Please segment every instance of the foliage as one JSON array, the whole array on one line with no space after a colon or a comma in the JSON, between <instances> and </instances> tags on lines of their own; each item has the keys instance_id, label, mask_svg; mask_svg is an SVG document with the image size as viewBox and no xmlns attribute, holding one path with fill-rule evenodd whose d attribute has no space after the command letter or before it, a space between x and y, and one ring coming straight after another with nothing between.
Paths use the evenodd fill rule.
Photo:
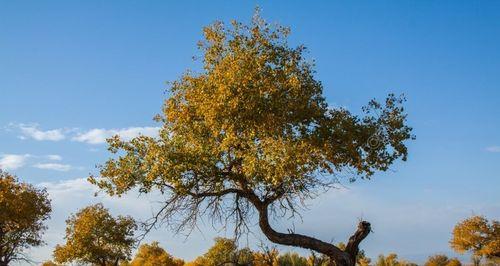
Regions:
<instances>
[{"instance_id":1,"label":"foliage","mask_svg":"<svg viewBox=\"0 0 500 266\"><path fill-rule=\"evenodd\" d=\"M307 259L294 252L288 252L284 254L279 256L278 259L278 265L283 266L287 265L292 266L306 266L309 264L308 263Z\"/></svg>"},{"instance_id":2,"label":"foliage","mask_svg":"<svg viewBox=\"0 0 500 266\"><path fill-rule=\"evenodd\" d=\"M456 258L451 258L453 259L449 259L447 264L445 265L448 266L462 266L462 263Z\"/></svg>"},{"instance_id":3,"label":"foliage","mask_svg":"<svg viewBox=\"0 0 500 266\"><path fill-rule=\"evenodd\" d=\"M236 241L232 239L218 237L214 239L215 243L203 256L198 257L193 263L192 261L190 265L216 266L225 265L251 265L253 262L253 254L251 250L247 248L242 249L238 249Z\"/></svg>"},{"instance_id":4,"label":"foliage","mask_svg":"<svg viewBox=\"0 0 500 266\"><path fill-rule=\"evenodd\" d=\"M437 254L429 257L425 264L425 266L459 266L463 265L461 263L458 259L454 258L450 259L445 255L441 254Z\"/></svg>"},{"instance_id":5,"label":"foliage","mask_svg":"<svg viewBox=\"0 0 500 266\"><path fill-rule=\"evenodd\" d=\"M416 266L418 265L407 261L398 259L398 258L397 254L393 253L390 254L386 256L382 255L379 255L377 262L376 260L375 266Z\"/></svg>"},{"instance_id":6,"label":"foliage","mask_svg":"<svg viewBox=\"0 0 500 266\"><path fill-rule=\"evenodd\" d=\"M178 80L171 83L169 98L165 101L161 115L156 118L162 125L158 138L141 136L125 142L116 136L109 140L109 150L116 155L99 168L102 179L91 176L89 180L112 195L120 195L136 187L145 194L157 189L169 198L152 221L152 225L160 220L180 230L195 226L200 215L206 214L216 222L234 221L236 235L248 230L247 222L253 211L258 210L261 221L259 225L266 236L275 243L307 247L346 262L357 252L357 245L369 232L369 223L362 223L362 232L356 235L346 252L342 252L332 245L318 240L310 241L300 234L278 234L269 227L268 216L280 217L287 212L295 213L304 200L312 198L337 182L339 176L347 175L351 181L372 176L376 170L386 171L395 160L408 158L405 141L412 138L411 128L406 125L406 115L402 106L404 99L390 95L383 104L373 100L363 109L365 114L358 116L342 108L330 108L322 94L323 86L314 76L314 63L304 58L305 46L290 47L287 41L290 29L280 26L267 24L257 14L250 25L233 21L230 28L219 22L204 29L205 40L199 46L203 54L203 70L199 73L187 72Z\"/></svg>"},{"instance_id":7,"label":"foliage","mask_svg":"<svg viewBox=\"0 0 500 266\"><path fill-rule=\"evenodd\" d=\"M462 253L469 251L477 258L485 257L493 260L500 259L500 222L496 220L488 221L484 216L473 216L460 222L454 227L452 238L450 242L451 247L457 252Z\"/></svg>"},{"instance_id":8,"label":"foliage","mask_svg":"<svg viewBox=\"0 0 500 266\"><path fill-rule=\"evenodd\" d=\"M106 266L113 265L119 265L119 262L129 259L133 247L136 241L133 235L136 228L136 222L130 217L119 216L115 219L102 204L95 204L82 209L72 216L66 221L67 225L65 238L67 242L63 245L57 245L54 251L54 257L56 262L61 263L75 262Z\"/></svg>"},{"instance_id":9,"label":"foliage","mask_svg":"<svg viewBox=\"0 0 500 266\"><path fill-rule=\"evenodd\" d=\"M150 244L144 244L140 246L138 251L131 263L128 265L133 266L180 266L184 265L184 261L180 259L175 258L171 255L167 253L164 249L160 247L158 242L155 241Z\"/></svg>"},{"instance_id":10,"label":"foliage","mask_svg":"<svg viewBox=\"0 0 500 266\"><path fill-rule=\"evenodd\" d=\"M51 205L46 190L37 188L32 185L18 181L16 177L6 172L0 171L0 265L6 265L14 261L28 261L28 258L22 252L31 247L36 247L44 244L41 238L47 227L43 223L50 217L51 209Z\"/></svg>"},{"instance_id":11,"label":"foliage","mask_svg":"<svg viewBox=\"0 0 500 266\"><path fill-rule=\"evenodd\" d=\"M278 266L278 262L279 252L276 248L270 248L266 246L262 246L261 251L257 251L253 252L254 256L253 262L255 266Z\"/></svg>"},{"instance_id":12,"label":"foliage","mask_svg":"<svg viewBox=\"0 0 500 266\"><path fill-rule=\"evenodd\" d=\"M50 261L46 261L41 264L41 266L58 266L60 265L54 262L49 260Z\"/></svg>"}]
</instances>

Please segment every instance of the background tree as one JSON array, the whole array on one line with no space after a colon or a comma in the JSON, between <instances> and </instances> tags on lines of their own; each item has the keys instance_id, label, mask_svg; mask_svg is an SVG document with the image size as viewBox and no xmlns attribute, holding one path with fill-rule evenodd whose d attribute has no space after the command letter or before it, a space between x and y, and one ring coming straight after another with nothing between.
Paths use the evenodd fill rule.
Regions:
<instances>
[{"instance_id":1,"label":"background tree","mask_svg":"<svg viewBox=\"0 0 500 266\"><path fill-rule=\"evenodd\" d=\"M40 265L43 266L60 266L60 265L52 261L49 260L44 262Z\"/></svg>"},{"instance_id":2,"label":"background tree","mask_svg":"<svg viewBox=\"0 0 500 266\"><path fill-rule=\"evenodd\" d=\"M37 188L29 184L21 182L14 176L0 170L0 265L7 265L11 262L16 261L30 261L23 253L25 249L42 245L44 243L41 238L47 227L43 223L50 217L51 207L50 202L46 190Z\"/></svg>"},{"instance_id":3,"label":"background tree","mask_svg":"<svg viewBox=\"0 0 500 266\"><path fill-rule=\"evenodd\" d=\"M278 262L279 252L276 248L269 248L268 246L262 245L260 251L258 251L254 252L254 266L278 266Z\"/></svg>"},{"instance_id":4,"label":"background tree","mask_svg":"<svg viewBox=\"0 0 500 266\"><path fill-rule=\"evenodd\" d=\"M462 265L460 261L458 259L454 258L451 259L449 258L445 255L441 254L437 254L437 255L430 256L427 260L425 264L425 266L460 266Z\"/></svg>"},{"instance_id":5,"label":"background tree","mask_svg":"<svg viewBox=\"0 0 500 266\"><path fill-rule=\"evenodd\" d=\"M229 29L219 22L204 29L205 40L199 44L203 55L203 70L199 73L189 72L171 84L170 95L157 119L163 125L158 138L141 136L127 142L115 137L109 140L110 151L118 155L101 166L100 173L102 178L90 177L90 181L113 195L120 195L136 187L144 194L156 189L167 197L166 202L152 222L164 221L180 230L194 226L201 215L206 214L215 221L232 221L237 235L248 230L247 222L252 214L256 212L260 229L274 243L305 248L327 255L338 265L354 265L361 241L369 234L371 227L367 221L360 222L356 232L349 238L345 252L331 244L312 237L295 233L282 233L275 230L269 221L285 214L295 214L299 206L335 184L339 176L349 175L349 181L372 176L377 170L386 171L396 159L408 157L404 142L411 138L411 129L406 124L406 116L401 106L403 99L390 95L383 104L373 100L363 109L366 114L358 116L342 108L330 108L322 94L322 84L314 78L314 63L304 59L304 46L292 48L287 44L288 28L270 25L256 15L249 26L234 21Z\"/></svg>"},{"instance_id":6,"label":"background tree","mask_svg":"<svg viewBox=\"0 0 500 266\"><path fill-rule=\"evenodd\" d=\"M378 259L375 264L375 266L416 266L418 265L407 261L398 259L398 255L394 253L392 253L386 256L382 255L379 255Z\"/></svg>"},{"instance_id":7,"label":"background tree","mask_svg":"<svg viewBox=\"0 0 500 266\"><path fill-rule=\"evenodd\" d=\"M281 266L289 265L290 266L308 266L308 262L307 259L295 252L286 252L278 257L278 265Z\"/></svg>"},{"instance_id":8,"label":"background tree","mask_svg":"<svg viewBox=\"0 0 500 266\"><path fill-rule=\"evenodd\" d=\"M247 248L242 249L238 249L236 241L232 239L218 237L214 239L215 243L203 256L197 258L191 265L215 266L234 265L234 266L245 265L251 265L253 262L253 254L251 250Z\"/></svg>"},{"instance_id":9,"label":"background tree","mask_svg":"<svg viewBox=\"0 0 500 266\"><path fill-rule=\"evenodd\" d=\"M119 216L115 218L109 213L108 209L104 208L102 204L95 204L82 209L72 216L66 221L67 225L65 238L67 242L63 245L57 245L54 251L54 257L56 262L61 263L77 262L78 263L87 263L95 265L108 266L112 265L117 266L121 262L129 259L132 249L136 241L134 234L136 227L135 221L130 217Z\"/></svg>"},{"instance_id":10,"label":"background tree","mask_svg":"<svg viewBox=\"0 0 500 266\"><path fill-rule=\"evenodd\" d=\"M150 244L144 244L140 246L137 253L134 258L129 265L132 266L180 266L184 265L184 261L180 259L174 257L166 252L163 248L159 246L159 243L155 241Z\"/></svg>"},{"instance_id":11,"label":"background tree","mask_svg":"<svg viewBox=\"0 0 500 266\"><path fill-rule=\"evenodd\" d=\"M472 253L473 261L476 257L477 261L475 264L479 263L480 259L484 257L490 260L496 261L500 260L500 222L496 220L488 221L484 216L473 216L460 222L454 227L450 244L454 250L462 254L467 251Z\"/></svg>"},{"instance_id":12,"label":"background tree","mask_svg":"<svg viewBox=\"0 0 500 266\"><path fill-rule=\"evenodd\" d=\"M462 263L456 258L452 258L451 260L450 258L446 266L462 266Z\"/></svg>"}]
</instances>

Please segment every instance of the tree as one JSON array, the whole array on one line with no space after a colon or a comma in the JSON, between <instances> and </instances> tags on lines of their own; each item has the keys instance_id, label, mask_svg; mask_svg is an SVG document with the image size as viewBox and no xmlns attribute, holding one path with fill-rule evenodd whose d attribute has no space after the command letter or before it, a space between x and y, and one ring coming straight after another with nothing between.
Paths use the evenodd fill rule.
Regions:
<instances>
[{"instance_id":1,"label":"tree","mask_svg":"<svg viewBox=\"0 0 500 266\"><path fill-rule=\"evenodd\" d=\"M278 257L278 265L281 266L308 266L308 262L307 259L299 255L298 253L294 252L286 252Z\"/></svg>"},{"instance_id":2,"label":"tree","mask_svg":"<svg viewBox=\"0 0 500 266\"><path fill-rule=\"evenodd\" d=\"M246 265L251 265L253 261L253 254L251 250L247 248L242 249L238 249L236 241L232 239L217 237L214 244L203 256L199 257L192 263L193 265L214 266L235 265L233 266Z\"/></svg>"},{"instance_id":3,"label":"tree","mask_svg":"<svg viewBox=\"0 0 500 266\"><path fill-rule=\"evenodd\" d=\"M134 232L136 228L136 223L131 217L119 216L115 218L109 213L108 209L104 208L102 204L96 204L84 208L73 215L66 221L67 225L65 238L67 242L63 245L57 245L54 251L54 258L57 263L67 263L72 262L87 263L104 266L117 266L122 261L128 260L136 240L134 237Z\"/></svg>"},{"instance_id":4,"label":"tree","mask_svg":"<svg viewBox=\"0 0 500 266\"><path fill-rule=\"evenodd\" d=\"M500 222L496 220L488 221L484 216L473 216L460 222L454 227L450 244L452 248L459 253L472 252L473 260L477 258L477 263L484 257L490 260L500 260Z\"/></svg>"},{"instance_id":5,"label":"tree","mask_svg":"<svg viewBox=\"0 0 500 266\"><path fill-rule=\"evenodd\" d=\"M254 261L254 266L278 266L278 262L279 252L276 248L270 248L262 243L261 247L261 251L253 252L254 256L253 263Z\"/></svg>"},{"instance_id":6,"label":"tree","mask_svg":"<svg viewBox=\"0 0 500 266\"><path fill-rule=\"evenodd\" d=\"M448 263L449 262L449 258L445 255L441 254L437 254L437 255L430 256L425 264L425 266L446 266Z\"/></svg>"},{"instance_id":7,"label":"tree","mask_svg":"<svg viewBox=\"0 0 500 266\"><path fill-rule=\"evenodd\" d=\"M456 258L451 258L453 259L449 259L448 264L447 262L446 266L462 266L462 263Z\"/></svg>"},{"instance_id":8,"label":"tree","mask_svg":"<svg viewBox=\"0 0 500 266\"><path fill-rule=\"evenodd\" d=\"M270 241L279 244L306 248L326 255L339 265L354 265L361 241L369 234L372 225L365 221L360 222L356 231L348 240L346 250L342 251L334 245L312 237L292 232L284 233L276 231L269 220L286 214L296 214L302 203L333 186L339 176L349 175L349 181L371 177L375 172L388 170L395 160L408 158L405 141L412 138L411 128L406 125L406 117L402 104L404 99L390 95L383 104L373 100L363 109L365 115L356 115L343 108L330 108L322 94L322 84L314 78L314 64L304 58L305 46L292 48L287 44L288 28L269 25L256 14L250 26L234 21L231 29L218 22L204 29L205 40L199 46L203 54L203 70L199 73L188 72L171 84L170 98L166 100L162 114L155 117L162 125L158 138L141 136L125 142L116 136L109 140L110 151L116 155L100 167L100 178L91 176L89 180L112 195L120 195L136 187L145 194L157 189L169 198L152 220L152 224L163 221L175 226L176 231L194 227L200 215L207 214L210 219L235 223L235 235L247 232L249 217L256 213L259 227Z\"/></svg>"},{"instance_id":9,"label":"tree","mask_svg":"<svg viewBox=\"0 0 500 266\"><path fill-rule=\"evenodd\" d=\"M50 261L46 261L41 264L41 266L58 266L60 265L55 263L55 262L48 260Z\"/></svg>"},{"instance_id":10,"label":"tree","mask_svg":"<svg viewBox=\"0 0 500 266\"><path fill-rule=\"evenodd\" d=\"M382 255L379 255L377 262L376 261L375 266L416 266L418 265L407 261L398 259L398 255L394 253L392 253L386 256Z\"/></svg>"},{"instance_id":11,"label":"tree","mask_svg":"<svg viewBox=\"0 0 500 266\"><path fill-rule=\"evenodd\" d=\"M155 241L150 244L144 244L140 246L138 251L131 263L128 265L133 266L180 266L184 265L184 261L180 259L174 257L166 252L163 248L159 246L159 243Z\"/></svg>"},{"instance_id":12,"label":"tree","mask_svg":"<svg viewBox=\"0 0 500 266\"><path fill-rule=\"evenodd\" d=\"M456 258L452 258L452 259L449 258L445 255L441 254L437 254L437 255L430 256L425 264L425 266L460 266L462 265L460 261Z\"/></svg>"},{"instance_id":13,"label":"tree","mask_svg":"<svg viewBox=\"0 0 500 266\"><path fill-rule=\"evenodd\" d=\"M28 262L29 260L23 253L27 248L40 246L44 243L41 238L44 232L47 228L43 223L50 217L51 209L51 205L46 190L34 187L33 185L21 182L14 176L6 172L0 171L0 266L8 265L10 262L19 261L23 261Z\"/></svg>"}]
</instances>

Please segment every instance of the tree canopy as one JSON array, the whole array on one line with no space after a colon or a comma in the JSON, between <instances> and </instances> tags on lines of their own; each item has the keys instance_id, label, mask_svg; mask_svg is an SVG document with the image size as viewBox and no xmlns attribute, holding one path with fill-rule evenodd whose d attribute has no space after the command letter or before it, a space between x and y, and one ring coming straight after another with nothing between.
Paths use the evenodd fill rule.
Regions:
<instances>
[{"instance_id":1,"label":"tree canopy","mask_svg":"<svg viewBox=\"0 0 500 266\"><path fill-rule=\"evenodd\" d=\"M166 251L161 247L160 247L158 242L155 241L150 244L142 244L139 248L137 253L132 261L127 265L134 266L180 266L184 265L184 261L180 259L175 258Z\"/></svg>"},{"instance_id":2,"label":"tree canopy","mask_svg":"<svg viewBox=\"0 0 500 266\"><path fill-rule=\"evenodd\" d=\"M187 265L200 266L211 266L234 265L236 266L241 265L253 265L253 252L247 248L239 249L235 240L226 238L217 237L212 247L203 255L197 258L192 262Z\"/></svg>"},{"instance_id":3,"label":"tree canopy","mask_svg":"<svg viewBox=\"0 0 500 266\"><path fill-rule=\"evenodd\" d=\"M63 245L57 245L54 251L54 258L57 263L67 263L72 262L83 263L87 263L104 266L117 266L120 262L128 260L131 254L132 249L137 240L134 237L134 232L136 228L136 222L130 217L119 216L115 219L101 203L83 208L66 221L67 225L65 238L67 242Z\"/></svg>"},{"instance_id":4,"label":"tree canopy","mask_svg":"<svg viewBox=\"0 0 500 266\"><path fill-rule=\"evenodd\" d=\"M449 259L446 255L440 254L435 254L437 255L430 256L425 263L424 266L460 266L462 265L460 261L458 259L454 258Z\"/></svg>"},{"instance_id":5,"label":"tree canopy","mask_svg":"<svg viewBox=\"0 0 500 266\"><path fill-rule=\"evenodd\" d=\"M409 261L399 259L397 254L393 253L391 253L386 256L382 255L379 255L378 259L375 264L375 266L416 266L418 265L411 262L407 262Z\"/></svg>"},{"instance_id":6,"label":"tree canopy","mask_svg":"<svg viewBox=\"0 0 500 266\"><path fill-rule=\"evenodd\" d=\"M23 253L26 249L43 245L42 236L47 227L43 224L50 217L51 209L51 205L46 190L37 188L30 184L19 182L16 177L6 172L0 171L0 265L7 265L11 262L16 261L28 261L28 259Z\"/></svg>"},{"instance_id":7,"label":"tree canopy","mask_svg":"<svg viewBox=\"0 0 500 266\"><path fill-rule=\"evenodd\" d=\"M327 255L340 265L353 265L358 251L358 245L370 232L370 223L362 221L348 243L345 251L340 251L336 246L311 237L293 233L281 233L274 230L269 222L270 218L286 214L294 214L305 200L313 198L336 183L341 176L348 176L349 181L371 177L375 172L388 170L391 164L399 158L407 160L405 141L412 138L411 129L406 123L406 115L402 106L404 99L390 94L383 103L373 100L363 109L364 115L356 115L343 108L331 108L322 95L323 86L314 76L314 62L305 59L305 46L290 47L287 40L290 30L285 27L266 23L257 14L249 25L233 21L229 27L220 22L204 28L204 41L199 43L203 66L199 73L187 72L178 80L171 83L170 94L157 118L162 125L158 138L141 136L129 141L122 140L117 136L109 140L109 150L116 155L100 167L100 177L90 177L90 181L112 195L120 195L134 188L144 193L159 189L168 199L152 222L163 221L179 230L195 227L199 217L205 214L215 221L223 222L234 221L236 235L246 231L250 215L257 213L261 230L272 242L311 249Z\"/></svg>"},{"instance_id":8,"label":"tree canopy","mask_svg":"<svg viewBox=\"0 0 500 266\"><path fill-rule=\"evenodd\" d=\"M493 260L500 261L500 222L496 220L488 221L485 217L475 215L460 222L454 227L450 243L451 247L457 252L462 253L469 251L478 258L484 257Z\"/></svg>"}]
</instances>

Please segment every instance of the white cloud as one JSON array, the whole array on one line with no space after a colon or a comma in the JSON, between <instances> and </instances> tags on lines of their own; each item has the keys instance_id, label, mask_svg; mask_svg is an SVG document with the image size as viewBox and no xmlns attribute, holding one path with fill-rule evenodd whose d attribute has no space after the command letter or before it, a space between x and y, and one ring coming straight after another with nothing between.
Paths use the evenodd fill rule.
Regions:
<instances>
[{"instance_id":1,"label":"white cloud","mask_svg":"<svg viewBox=\"0 0 500 266\"><path fill-rule=\"evenodd\" d=\"M51 163L38 163L32 166L39 169L53 170L58 171L63 171L63 172L71 170L72 168L71 166L67 164Z\"/></svg>"},{"instance_id":2,"label":"white cloud","mask_svg":"<svg viewBox=\"0 0 500 266\"><path fill-rule=\"evenodd\" d=\"M497 153L500 152L500 146L490 146L485 149L485 150L489 152Z\"/></svg>"},{"instance_id":3,"label":"white cloud","mask_svg":"<svg viewBox=\"0 0 500 266\"><path fill-rule=\"evenodd\" d=\"M22 135L19 137L22 139L30 138L35 140L42 141L59 141L65 139L64 130L62 129L55 129L44 131L39 129L37 124L32 125L20 124L19 124L18 126L21 131Z\"/></svg>"},{"instance_id":4,"label":"white cloud","mask_svg":"<svg viewBox=\"0 0 500 266\"><path fill-rule=\"evenodd\" d=\"M25 165L26 161L30 155L28 154L19 155L17 154L4 154L0 156L0 168L4 170L12 170L17 169Z\"/></svg>"},{"instance_id":5,"label":"white cloud","mask_svg":"<svg viewBox=\"0 0 500 266\"><path fill-rule=\"evenodd\" d=\"M86 132L78 134L78 135L72 138L72 140L80 142L84 142L90 144L98 144L105 143L107 138L109 138L115 135L119 135L123 140L129 140L140 135L155 137L158 135L159 127L128 127L130 128L116 129L92 129Z\"/></svg>"},{"instance_id":6,"label":"white cloud","mask_svg":"<svg viewBox=\"0 0 500 266\"><path fill-rule=\"evenodd\" d=\"M62 159L63 158L59 155L51 154L53 155L49 155L45 156L47 157L47 159L54 161L61 161Z\"/></svg>"}]
</instances>

